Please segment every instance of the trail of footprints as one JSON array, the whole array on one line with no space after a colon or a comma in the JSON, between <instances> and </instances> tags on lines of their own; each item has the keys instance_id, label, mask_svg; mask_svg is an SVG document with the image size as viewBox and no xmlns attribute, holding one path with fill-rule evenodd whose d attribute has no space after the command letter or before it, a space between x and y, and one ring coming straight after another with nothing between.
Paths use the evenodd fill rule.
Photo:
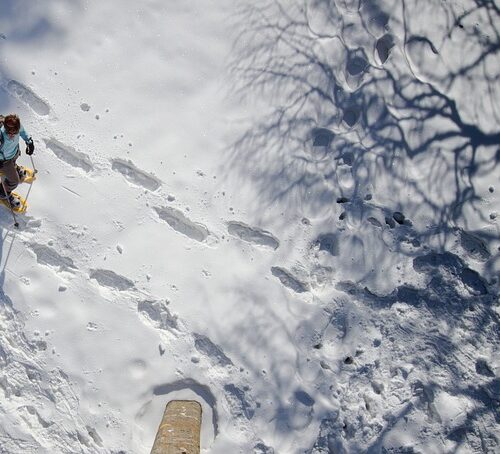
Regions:
<instances>
[{"instance_id":1,"label":"trail of footprints","mask_svg":"<svg viewBox=\"0 0 500 454\"><path fill-rule=\"evenodd\" d=\"M220 378L224 377L225 384L223 390L227 405L233 417L238 418L252 419L258 406L250 395L250 386L238 382L247 380L242 373L243 369L238 369L222 348L205 335L188 331L178 316L170 311L167 301L150 298L137 300L139 295L143 296L144 291L138 294L132 281L109 270L93 269L88 276L102 286L117 291L129 291L127 299L136 305L136 309L142 321L168 335L164 343L170 349L176 346L172 342L172 336L180 342L187 342L191 345L188 349L196 352L198 356L192 356L191 363L218 371L211 386L217 387ZM152 395L161 395L184 389L190 389L204 399L212 410L212 420L215 435L218 431L218 407L223 403L217 402L208 385L203 385L191 379L185 379L178 382L166 384L152 390ZM51 268L58 272L78 273L79 269L71 259L59 253L51 246L31 242L27 245L35 255L38 263ZM30 404L18 409L19 416L32 431L37 427L50 431L52 426L34 405ZM91 450L103 447L102 437L91 426L84 426L74 433L74 442ZM47 350L47 343L38 338L24 341L26 350L36 354ZM0 386L7 397L16 393L0 374ZM26 372L30 380L39 381L42 373L36 368L32 368ZM95 330L97 325L89 322L88 329ZM6 356L0 347L0 360ZM186 347L181 344L179 351L184 352ZM160 345L160 356L165 351ZM16 329L18 333L23 333L22 329ZM203 373L204 381L208 381ZM0 335L0 342L4 339ZM206 362L202 363L202 357Z\"/></svg>"},{"instance_id":2,"label":"trail of footprints","mask_svg":"<svg viewBox=\"0 0 500 454\"><path fill-rule=\"evenodd\" d=\"M171 206L157 206L153 208L159 218L177 232L195 241L204 243L212 234L206 226L198 222L193 221L180 210ZM231 221L226 224L228 234L253 246L276 250L280 247L280 241L271 233L257 227L253 227L238 221ZM122 175L128 182L153 192L159 189L162 183L158 178L139 169L130 161L115 159L110 161L112 170ZM89 157L62 143L53 138L44 141L47 147L61 160L88 173L93 171L94 167ZM71 258L60 255L47 245L31 244L30 248L35 253L38 263L55 267L62 271L73 272L77 269ZM411 222L399 211L391 212L383 208L375 208L382 211L382 216L370 216L365 220L381 230L385 224L392 229L399 225L408 227L405 235L410 235L409 241L416 247L420 246L418 240L411 238ZM92 269L89 277L95 280L99 285L120 291L132 290L136 287L131 280L110 270L100 269ZM304 293L310 290L309 285L292 271L279 266L273 266L270 271L285 287L296 293ZM310 248L335 256L339 256L340 239L336 233L322 233L312 243ZM483 262L490 256L480 241L465 232L460 232L460 239L463 249ZM355 57L348 63L352 74L365 67L360 57ZM345 197L337 197L337 204L359 203L359 201L352 201ZM319 131L316 138L318 142L324 133ZM372 198L371 194L364 199L369 202ZM343 220L345 216L345 211L338 219ZM176 199L168 197L169 202ZM22 99L29 99L28 94Z\"/></svg>"},{"instance_id":3,"label":"trail of footprints","mask_svg":"<svg viewBox=\"0 0 500 454\"><path fill-rule=\"evenodd\" d=\"M184 357L186 349L198 353L191 356L191 364L196 367L190 373L195 378L187 378L157 386L151 390L151 396L165 395L183 390L190 390L195 394L210 408L212 415L213 436L216 437L219 431L219 413L221 406L227 407L234 418L247 420L251 420L259 406L253 399L250 386L246 382L246 377L242 368L238 368L222 348L205 335L191 332L185 328L184 323L170 311L166 302L152 299L140 301L137 308L144 322L153 326L170 336L164 339L171 353L177 351L176 342L180 343L179 350ZM226 402L219 402L210 389L219 388L221 380L225 384L221 390ZM164 354L165 350L160 344L160 355ZM138 418L146 410L139 411ZM198 374L201 381L195 380ZM173 343L171 335L176 339Z\"/></svg>"},{"instance_id":4,"label":"trail of footprints","mask_svg":"<svg viewBox=\"0 0 500 454\"><path fill-rule=\"evenodd\" d=\"M254 416L257 406L249 394L250 386L237 384L238 379L234 374L238 369L222 348L205 335L189 332L182 321L168 309L168 302L153 298L139 299L136 309L142 321L172 336L182 342L189 341L191 350L196 351L199 357L192 356L192 363L198 365L202 358L206 358L206 366L212 370L219 369L217 381L211 384L216 387L221 376L226 377L223 392L228 407L234 417L250 419ZM190 379L185 379L178 382L163 385L151 391L154 396L184 389L190 389L204 399L212 410L212 420L215 435L218 431L218 407L221 403L217 402L209 387ZM58 272L78 273L79 269L72 259L59 253L51 246L32 242L27 245L35 256L38 263L51 268ZM130 291L128 299L132 302L137 301L138 294L132 281L109 270L93 269L88 276L100 285L116 291ZM28 427L30 432L49 431L54 432L59 426L47 420L37 407L30 403L18 407L16 412ZM102 437L92 427L84 425L74 432L74 443L92 450L103 447ZM6 397L7 404L0 405L0 409L10 402L10 396L18 394L15 387L11 386L8 377L14 377L18 375L9 369L7 377L0 373L0 386ZM25 346L22 350L30 352L34 355L47 350L47 343L39 338L21 340ZM40 382L45 373L36 366L26 369L26 376L33 382ZM0 361L4 363L8 354L3 345L3 337L0 335ZM5 443L11 443L14 451L19 450L24 441L20 441L16 444L11 440ZM13 327L12 332L18 332L17 336L24 336L22 329ZM172 347L172 337L165 338L165 345ZM0 310L12 310L9 305L2 304ZM89 322L88 329L95 330L97 325ZM10 363L14 367L21 367L21 363L15 361ZM56 398L47 393L49 400L56 403ZM180 346L180 352L185 351L185 346ZM78 408L77 403L68 408ZM56 379L51 379L50 383L57 383ZM62 371L59 378L64 379ZM12 315L6 319L13 319ZM10 344L6 344L8 349ZM160 345L160 355L162 350Z\"/></svg>"},{"instance_id":5,"label":"trail of footprints","mask_svg":"<svg viewBox=\"0 0 500 454\"><path fill-rule=\"evenodd\" d=\"M154 210L160 219L165 222L175 231L193 240L203 243L212 235L209 229L201 223L192 221L180 210L171 206L155 206ZM111 169L123 176L126 180L134 185L145 189L154 192L161 188L163 182L155 176L140 169L130 160L116 158L110 160ZM45 146L61 161L74 168L81 170L87 174L94 172L96 168L89 156L62 142L53 137L44 139ZM251 244L267 247L276 250L279 246L279 240L270 233L258 228L251 227L241 222L228 222L227 229L229 234ZM29 88L18 81L10 80L6 85L7 90L31 108L40 115L46 116L51 113L51 108L46 102ZM29 248L35 253L38 263L58 268L61 271L73 272L77 269L71 259L58 254L54 249L49 246L32 243ZM134 283L128 278L118 275L111 270L93 269L90 273L90 278L96 280L99 285L120 291L134 289ZM90 109L90 105L83 103L80 108L87 113Z\"/></svg>"},{"instance_id":6,"label":"trail of footprints","mask_svg":"<svg viewBox=\"0 0 500 454\"><path fill-rule=\"evenodd\" d=\"M237 418L252 419L259 406L250 395L250 386L238 384L235 376L236 366L222 348L205 335L187 331L178 317L169 310L167 301L150 298L140 300L137 304L136 310L144 322L178 339L191 339L192 348L198 353L199 357L192 356L192 364L200 364L200 357L206 359L208 367L220 369L217 376L224 375L226 380L223 390L227 405L233 417ZM78 273L80 269L71 258L58 252L53 246L31 242L27 245L35 256L38 263L51 268L58 272ZM100 269L92 269L89 273L89 278L96 281L99 285L115 291L130 291L133 299L136 289L134 283L129 279L110 270ZM177 383L164 385L161 389L153 390L153 394L161 394L187 388L202 395L212 409L214 432L217 433L218 417L217 408L219 404L208 387L188 380ZM272 235L259 229L254 229L241 223L232 224L231 232L241 240L274 249L279 243ZM98 433L90 427L85 426L84 430L76 431L75 442L92 449L96 446L102 447L102 440ZM33 406L26 406L20 416L32 429L35 423L44 428L48 427L44 418ZM47 343L36 339L28 342L29 348L34 353L47 350ZM95 324L89 323L89 329L95 329ZM166 339L165 345L171 344L171 340ZM164 351L160 345L160 355ZM181 220L186 223L185 217ZM213 386L218 386L214 381ZM185 230L180 232L186 234Z\"/></svg>"},{"instance_id":7,"label":"trail of footprints","mask_svg":"<svg viewBox=\"0 0 500 454\"><path fill-rule=\"evenodd\" d=\"M395 44L394 38L388 30L390 16L373 2L345 2L337 5L338 8L358 13L362 21L375 39L373 50L382 64L386 62ZM206 242L211 233L205 225L191 220L179 209L169 206L158 206L153 208L159 218L180 234L201 243ZM132 184L153 192L161 188L162 183L157 177L137 168L132 161L116 158L110 160L111 169L121 175ZM227 223L227 230L230 235L255 246L261 246L275 250L280 246L279 240L271 233L258 228L249 226L241 222L232 221ZM70 166L83 170L87 174L94 171L95 167L89 156L53 138L44 140L47 149L53 152L56 157ZM7 91L23 102L39 115L46 116L52 112L50 105L25 85L15 80L9 80L6 85ZM354 88L358 86L363 76L370 68L369 58L362 48L348 52L345 70L347 83ZM65 271L74 272L76 268L70 258L58 255L51 247L40 245L30 245L39 263L55 267ZM118 275L111 270L95 269L90 271L90 277L103 286L121 291L134 289L134 283L128 278ZM308 285L291 271L275 265L270 272L286 287L296 293L308 292ZM334 256L338 255L339 239L332 234L326 233L317 238L311 246ZM346 99L343 114L343 121L351 128L357 123L363 106L356 105L354 94ZM333 138L333 133L327 129L321 128L313 133L314 146L329 146ZM386 215L383 220L390 228L408 223L403 214L396 212L392 215ZM367 220L376 227L383 228L383 223L373 216ZM81 110L87 113L91 107L83 102ZM350 201L346 199L338 202L345 203Z\"/></svg>"}]
</instances>

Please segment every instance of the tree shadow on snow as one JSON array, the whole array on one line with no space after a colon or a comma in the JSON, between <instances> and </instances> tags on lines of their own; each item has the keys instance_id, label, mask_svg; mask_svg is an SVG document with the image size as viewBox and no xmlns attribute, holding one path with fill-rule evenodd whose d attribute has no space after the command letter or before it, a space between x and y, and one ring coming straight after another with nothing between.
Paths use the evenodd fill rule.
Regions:
<instances>
[{"instance_id":1,"label":"tree shadow on snow","mask_svg":"<svg viewBox=\"0 0 500 454\"><path fill-rule=\"evenodd\" d=\"M424 210L436 227L445 229L459 220L467 222L466 210L470 208L486 223L491 221L477 207L481 196L476 189L476 178L491 178L497 171L500 158L500 131L486 130L462 113L464 105L449 95L457 81L477 80L493 95L500 73L491 67L499 49L498 33L494 24L499 15L497 7L478 1L476 7L456 18L451 9L440 13L450 16L447 40L460 39L477 43L479 55L464 59L464 63L441 74L428 68L419 72L415 69L422 54L432 63L432 55L440 58L439 52L429 38L418 35L407 35L404 42L396 42L387 25L389 18L375 2L349 2L357 5L361 19L360 23L350 22L350 15L342 15L345 2L319 1L284 6L278 1L264 1L244 8L241 13L242 29L237 39L233 68L235 91L243 97L266 99L273 106L261 118L255 120L234 144L228 168L239 171L241 179L250 178L261 191L258 207L281 203L289 209L317 214L331 212L336 200L344 196L350 200L395 191L410 187L415 201L405 200L407 211ZM475 17L483 14L489 18L491 32L487 44L476 28L461 26L468 16ZM408 175L407 164L425 161L422 175ZM390 18L395 29L410 14L403 9L403 19ZM339 175L348 173L350 182L339 181Z\"/></svg>"},{"instance_id":2,"label":"tree shadow on snow","mask_svg":"<svg viewBox=\"0 0 500 454\"><path fill-rule=\"evenodd\" d=\"M496 303L496 281L484 279L461 258L447 250L450 243L459 244L465 257L484 263L490 278L494 276L498 258L487 248L497 240L492 232L467 232L471 212L484 224L492 223L480 205L483 195L477 186L480 180L495 181L500 161L498 121L483 122L476 106L465 108L476 83L495 103L495 92L500 76L498 65L500 10L492 2L474 1L458 15L447 3L432 6L447 24L442 43L411 29L407 23L415 13L406 2L398 2L393 12L386 11L375 1L337 1L318 0L284 5L277 1L259 1L243 8L238 23L242 25L235 47L234 73L235 91L245 97L263 99L270 106L262 117L253 120L232 147L228 170L237 171L241 180L249 179L260 192L255 211L270 213L262 208L279 206L301 215L315 215L331 223L333 214L348 217L361 208L367 213L379 213L368 220L381 229L400 229L395 251L410 257L414 271L424 279L425 286L400 284L390 294L379 296L357 282L337 282L337 288L361 303L380 325L385 325L378 312L420 309L435 332L427 332L416 324L403 328L396 326L387 327L387 336L407 336L412 360L420 354L411 344L422 344L421 360L414 365L422 370L439 370L448 381L411 382L412 398L368 438L371 444L355 444L363 425L359 420L357 430L336 415L321 420L319 436L311 452L421 452L416 448L385 448L386 436L398 426L405 425L417 407L438 427L436 435L479 452L495 447L496 437L481 426L486 418L498 422L498 382L489 364L474 352L498 337L498 317L493 309ZM441 420L434 401L440 391L475 403L458 428L448 429ZM407 221L395 222L395 210L413 214L425 212L428 223L425 227ZM444 53L457 41L465 43L464 56L446 67ZM442 240L438 253L419 246L438 234ZM380 266L390 260L386 250L370 249ZM243 329L237 334L241 340L252 333ZM414 244L413 250L403 246L401 239ZM447 334L439 333L441 324L449 326ZM276 385L274 398L280 399L280 386ZM286 410L278 420L287 422ZM473 24L480 21L485 31ZM251 342L263 342L258 335Z\"/></svg>"}]
</instances>

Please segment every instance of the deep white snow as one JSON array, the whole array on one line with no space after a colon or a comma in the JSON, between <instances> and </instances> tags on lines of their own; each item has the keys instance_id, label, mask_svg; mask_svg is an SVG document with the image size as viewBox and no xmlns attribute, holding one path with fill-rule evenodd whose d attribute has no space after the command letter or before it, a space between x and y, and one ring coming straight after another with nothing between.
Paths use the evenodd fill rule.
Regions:
<instances>
[{"instance_id":1,"label":"deep white snow","mask_svg":"<svg viewBox=\"0 0 500 454\"><path fill-rule=\"evenodd\" d=\"M16 112L35 140L36 183L19 187L19 194L28 195L29 209L16 230L6 208L0 214L1 241L0 350L0 453L149 453L167 401L178 398L197 399L203 406L202 453L332 453L493 453L499 450L500 361L499 356L500 182L499 7L492 1L390 0L193 0L47 1L3 0L0 9L0 113ZM24 153L19 163L32 164Z\"/></svg>"}]
</instances>

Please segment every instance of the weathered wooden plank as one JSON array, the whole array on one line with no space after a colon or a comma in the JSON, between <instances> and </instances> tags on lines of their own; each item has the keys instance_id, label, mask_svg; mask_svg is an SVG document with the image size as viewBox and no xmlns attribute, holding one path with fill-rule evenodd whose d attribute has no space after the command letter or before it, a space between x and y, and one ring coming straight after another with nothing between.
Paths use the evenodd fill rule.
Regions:
<instances>
[{"instance_id":1,"label":"weathered wooden plank","mask_svg":"<svg viewBox=\"0 0 500 454\"><path fill-rule=\"evenodd\" d=\"M151 454L200 454L200 440L202 409L200 404L195 401L182 401L172 401L167 404L162 420L159 426Z\"/></svg>"}]
</instances>

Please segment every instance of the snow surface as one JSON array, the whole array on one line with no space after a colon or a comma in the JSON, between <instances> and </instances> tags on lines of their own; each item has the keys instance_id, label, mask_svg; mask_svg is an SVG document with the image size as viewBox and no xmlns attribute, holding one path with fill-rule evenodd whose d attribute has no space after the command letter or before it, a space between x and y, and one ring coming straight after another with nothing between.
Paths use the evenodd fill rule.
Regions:
<instances>
[{"instance_id":1,"label":"snow surface","mask_svg":"<svg viewBox=\"0 0 500 454\"><path fill-rule=\"evenodd\" d=\"M16 231L8 211L0 212L1 246L0 353L0 453L149 453L166 403L174 398L194 398L203 405L202 453L499 453L500 356L499 346L500 186L499 8L493 1L330 0L225 0L57 1L2 0L0 18L0 113L17 112L35 140L38 178L29 191L29 209Z\"/></svg>"}]
</instances>

